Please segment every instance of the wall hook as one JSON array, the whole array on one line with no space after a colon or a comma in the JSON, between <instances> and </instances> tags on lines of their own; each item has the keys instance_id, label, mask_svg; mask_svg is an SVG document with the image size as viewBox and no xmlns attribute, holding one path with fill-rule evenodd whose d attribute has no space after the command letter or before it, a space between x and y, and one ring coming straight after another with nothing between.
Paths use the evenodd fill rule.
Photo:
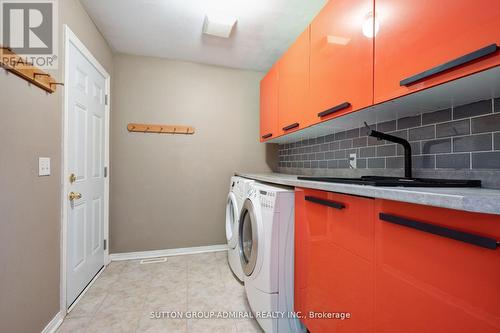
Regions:
<instances>
[{"instance_id":1,"label":"wall hook","mask_svg":"<svg viewBox=\"0 0 500 333\"><path fill-rule=\"evenodd\" d=\"M126 126L129 132L151 133L172 134L194 134L195 130L189 126L172 125L158 124L146 124L134 123L130 123Z\"/></svg>"},{"instance_id":2,"label":"wall hook","mask_svg":"<svg viewBox=\"0 0 500 333\"><path fill-rule=\"evenodd\" d=\"M38 76L44 76L48 77L51 75L47 73L34 73L33 76L36 80L37 75Z\"/></svg>"},{"instance_id":3,"label":"wall hook","mask_svg":"<svg viewBox=\"0 0 500 333\"><path fill-rule=\"evenodd\" d=\"M40 69L35 67L33 63L14 53L10 47L3 45L0 47L0 51L5 50L2 57L0 57L0 66L4 68L8 72L12 73L27 81L29 85L33 85L44 90L49 93L54 93L55 89L54 80L51 75ZM42 80L40 80L41 75L47 78Z\"/></svg>"}]
</instances>

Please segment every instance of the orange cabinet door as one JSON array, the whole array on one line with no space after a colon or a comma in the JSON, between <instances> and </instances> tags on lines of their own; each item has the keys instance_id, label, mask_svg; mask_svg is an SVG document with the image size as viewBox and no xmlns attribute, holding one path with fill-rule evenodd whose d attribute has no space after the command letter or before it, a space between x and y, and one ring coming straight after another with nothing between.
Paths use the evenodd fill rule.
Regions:
<instances>
[{"instance_id":1,"label":"orange cabinet door","mask_svg":"<svg viewBox=\"0 0 500 333\"><path fill-rule=\"evenodd\" d=\"M463 333L478 332L487 333L500 332L500 249L496 249L497 241L500 237L500 216L477 214L383 200L376 200L375 242L376 246L376 282L375 331L389 333L393 332L422 333L447 332Z\"/></svg>"},{"instance_id":2,"label":"orange cabinet door","mask_svg":"<svg viewBox=\"0 0 500 333\"><path fill-rule=\"evenodd\" d=\"M287 51L279 61L279 114L278 129L281 133L286 134L301 129L310 125L305 120L305 116L307 112L308 104L309 80L309 28L307 28Z\"/></svg>"},{"instance_id":3,"label":"orange cabinet door","mask_svg":"<svg viewBox=\"0 0 500 333\"><path fill-rule=\"evenodd\" d=\"M278 88L279 90L278 81L278 66L275 64L261 81L260 86L260 138L261 142L277 137L278 135L277 127L278 123Z\"/></svg>"},{"instance_id":4,"label":"orange cabinet door","mask_svg":"<svg viewBox=\"0 0 500 333\"><path fill-rule=\"evenodd\" d=\"M373 22L370 18L373 12L373 0L337 0L329 1L320 13L311 24L310 92L311 106L309 116L311 122L315 123L343 115L372 105L373 101L373 38L369 34L365 37L363 30L367 23Z\"/></svg>"},{"instance_id":5,"label":"orange cabinet door","mask_svg":"<svg viewBox=\"0 0 500 333\"><path fill-rule=\"evenodd\" d=\"M295 292L295 309L304 315L302 321L311 332L373 332L373 315L374 295L373 226L374 200L370 199L306 189L296 189ZM322 317L310 316L311 312L324 315Z\"/></svg>"},{"instance_id":6,"label":"orange cabinet door","mask_svg":"<svg viewBox=\"0 0 500 333\"><path fill-rule=\"evenodd\" d=\"M438 1L420 0L375 0L376 23L378 30L375 39L375 76L374 81L375 103L382 102L496 66L500 64L500 55L496 45L500 45L500 0L442 0Z\"/></svg>"}]
</instances>

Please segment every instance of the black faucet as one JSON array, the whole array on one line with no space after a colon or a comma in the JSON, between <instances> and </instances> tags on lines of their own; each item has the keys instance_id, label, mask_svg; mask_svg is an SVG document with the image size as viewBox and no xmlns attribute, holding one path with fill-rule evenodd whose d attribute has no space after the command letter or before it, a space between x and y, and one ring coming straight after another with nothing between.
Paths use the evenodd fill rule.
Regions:
<instances>
[{"instance_id":1,"label":"black faucet","mask_svg":"<svg viewBox=\"0 0 500 333\"><path fill-rule=\"evenodd\" d=\"M384 140L396 143L402 145L404 149L404 154L405 164L404 168L405 178L412 179L412 156L411 147L410 143L406 140L402 138L391 135L371 129L365 121L365 126L367 127L368 131L367 135L377 138L379 140Z\"/></svg>"}]
</instances>

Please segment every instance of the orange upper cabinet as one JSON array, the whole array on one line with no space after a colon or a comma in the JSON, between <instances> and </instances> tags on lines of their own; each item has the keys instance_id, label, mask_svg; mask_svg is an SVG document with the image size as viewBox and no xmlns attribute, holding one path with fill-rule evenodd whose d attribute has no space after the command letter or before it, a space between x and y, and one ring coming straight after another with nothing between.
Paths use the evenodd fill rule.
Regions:
<instances>
[{"instance_id":1,"label":"orange upper cabinet","mask_svg":"<svg viewBox=\"0 0 500 333\"><path fill-rule=\"evenodd\" d=\"M373 14L373 0L335 0L328 3L314 20L311 25L310 86L310 94L311 108L309 114L311 121L315 123L370 106L373 102L373 39L370 33Z\"/></svg>"},{"instance_id":2,"label":"orange upper cabinet","mask_svg":"<svg viewBox=\"0 0 500 333\"><path fill-rule=\"evenodd\" d=\"M260 128L261 142L271 139L278 136L277 128L278 122L278 66L274 65L271 69L261 81L260 86Z\"/></svg>"},{"instance_id":3,"label":"orange upper cabinet","mask_svg":"<svg viewBox=\"0 0 500 333\"><path fill-rule=\"evenodd\" d=\"M429 1L401 0L375 0L376 21L375 54L375 104L462 77L500 64L500 53L497 48L500 43L500 0L451 0Z\"/></svg>"},{"instance_id":4,"label":"orange upper cabinet","mask_svg":"<svg viewBox=\"0 0 500 333\"><path fill-rule=\"evenodd\" d=\"M309 28L307 28L298 38L279 61L279 114L278 129L280 133L286 134L311 125L307 121L307 117L309 82Z\"/></svg>"}]
</instances>

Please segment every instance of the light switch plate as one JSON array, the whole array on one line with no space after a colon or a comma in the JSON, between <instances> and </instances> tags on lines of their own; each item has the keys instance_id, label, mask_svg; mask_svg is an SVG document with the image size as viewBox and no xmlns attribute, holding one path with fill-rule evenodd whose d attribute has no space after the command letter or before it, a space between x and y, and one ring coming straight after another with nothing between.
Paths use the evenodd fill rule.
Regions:
<instances>
[{"instance_id":1,"label":"light switch plate","mask_svg":"<svg viewBox=\"0 0 500 333\"><path fill-rule=\"evenodd\" d=\"M349 155L349 165L351 169L356 169L357 167L357 157L356 153L353 153Z\"/></svg>"},{"instance_id":2,"label":"light switch plate","mask_svg":"<svg viewBox=\"0 0 500 333\"><path fill-rule=\"evenodd\" d=\"M50 164L50 158L44 157L39 157L38 167L39 167L38 175L41 176L50 176L51 171Z\"/></svg>"}]
</instances>

